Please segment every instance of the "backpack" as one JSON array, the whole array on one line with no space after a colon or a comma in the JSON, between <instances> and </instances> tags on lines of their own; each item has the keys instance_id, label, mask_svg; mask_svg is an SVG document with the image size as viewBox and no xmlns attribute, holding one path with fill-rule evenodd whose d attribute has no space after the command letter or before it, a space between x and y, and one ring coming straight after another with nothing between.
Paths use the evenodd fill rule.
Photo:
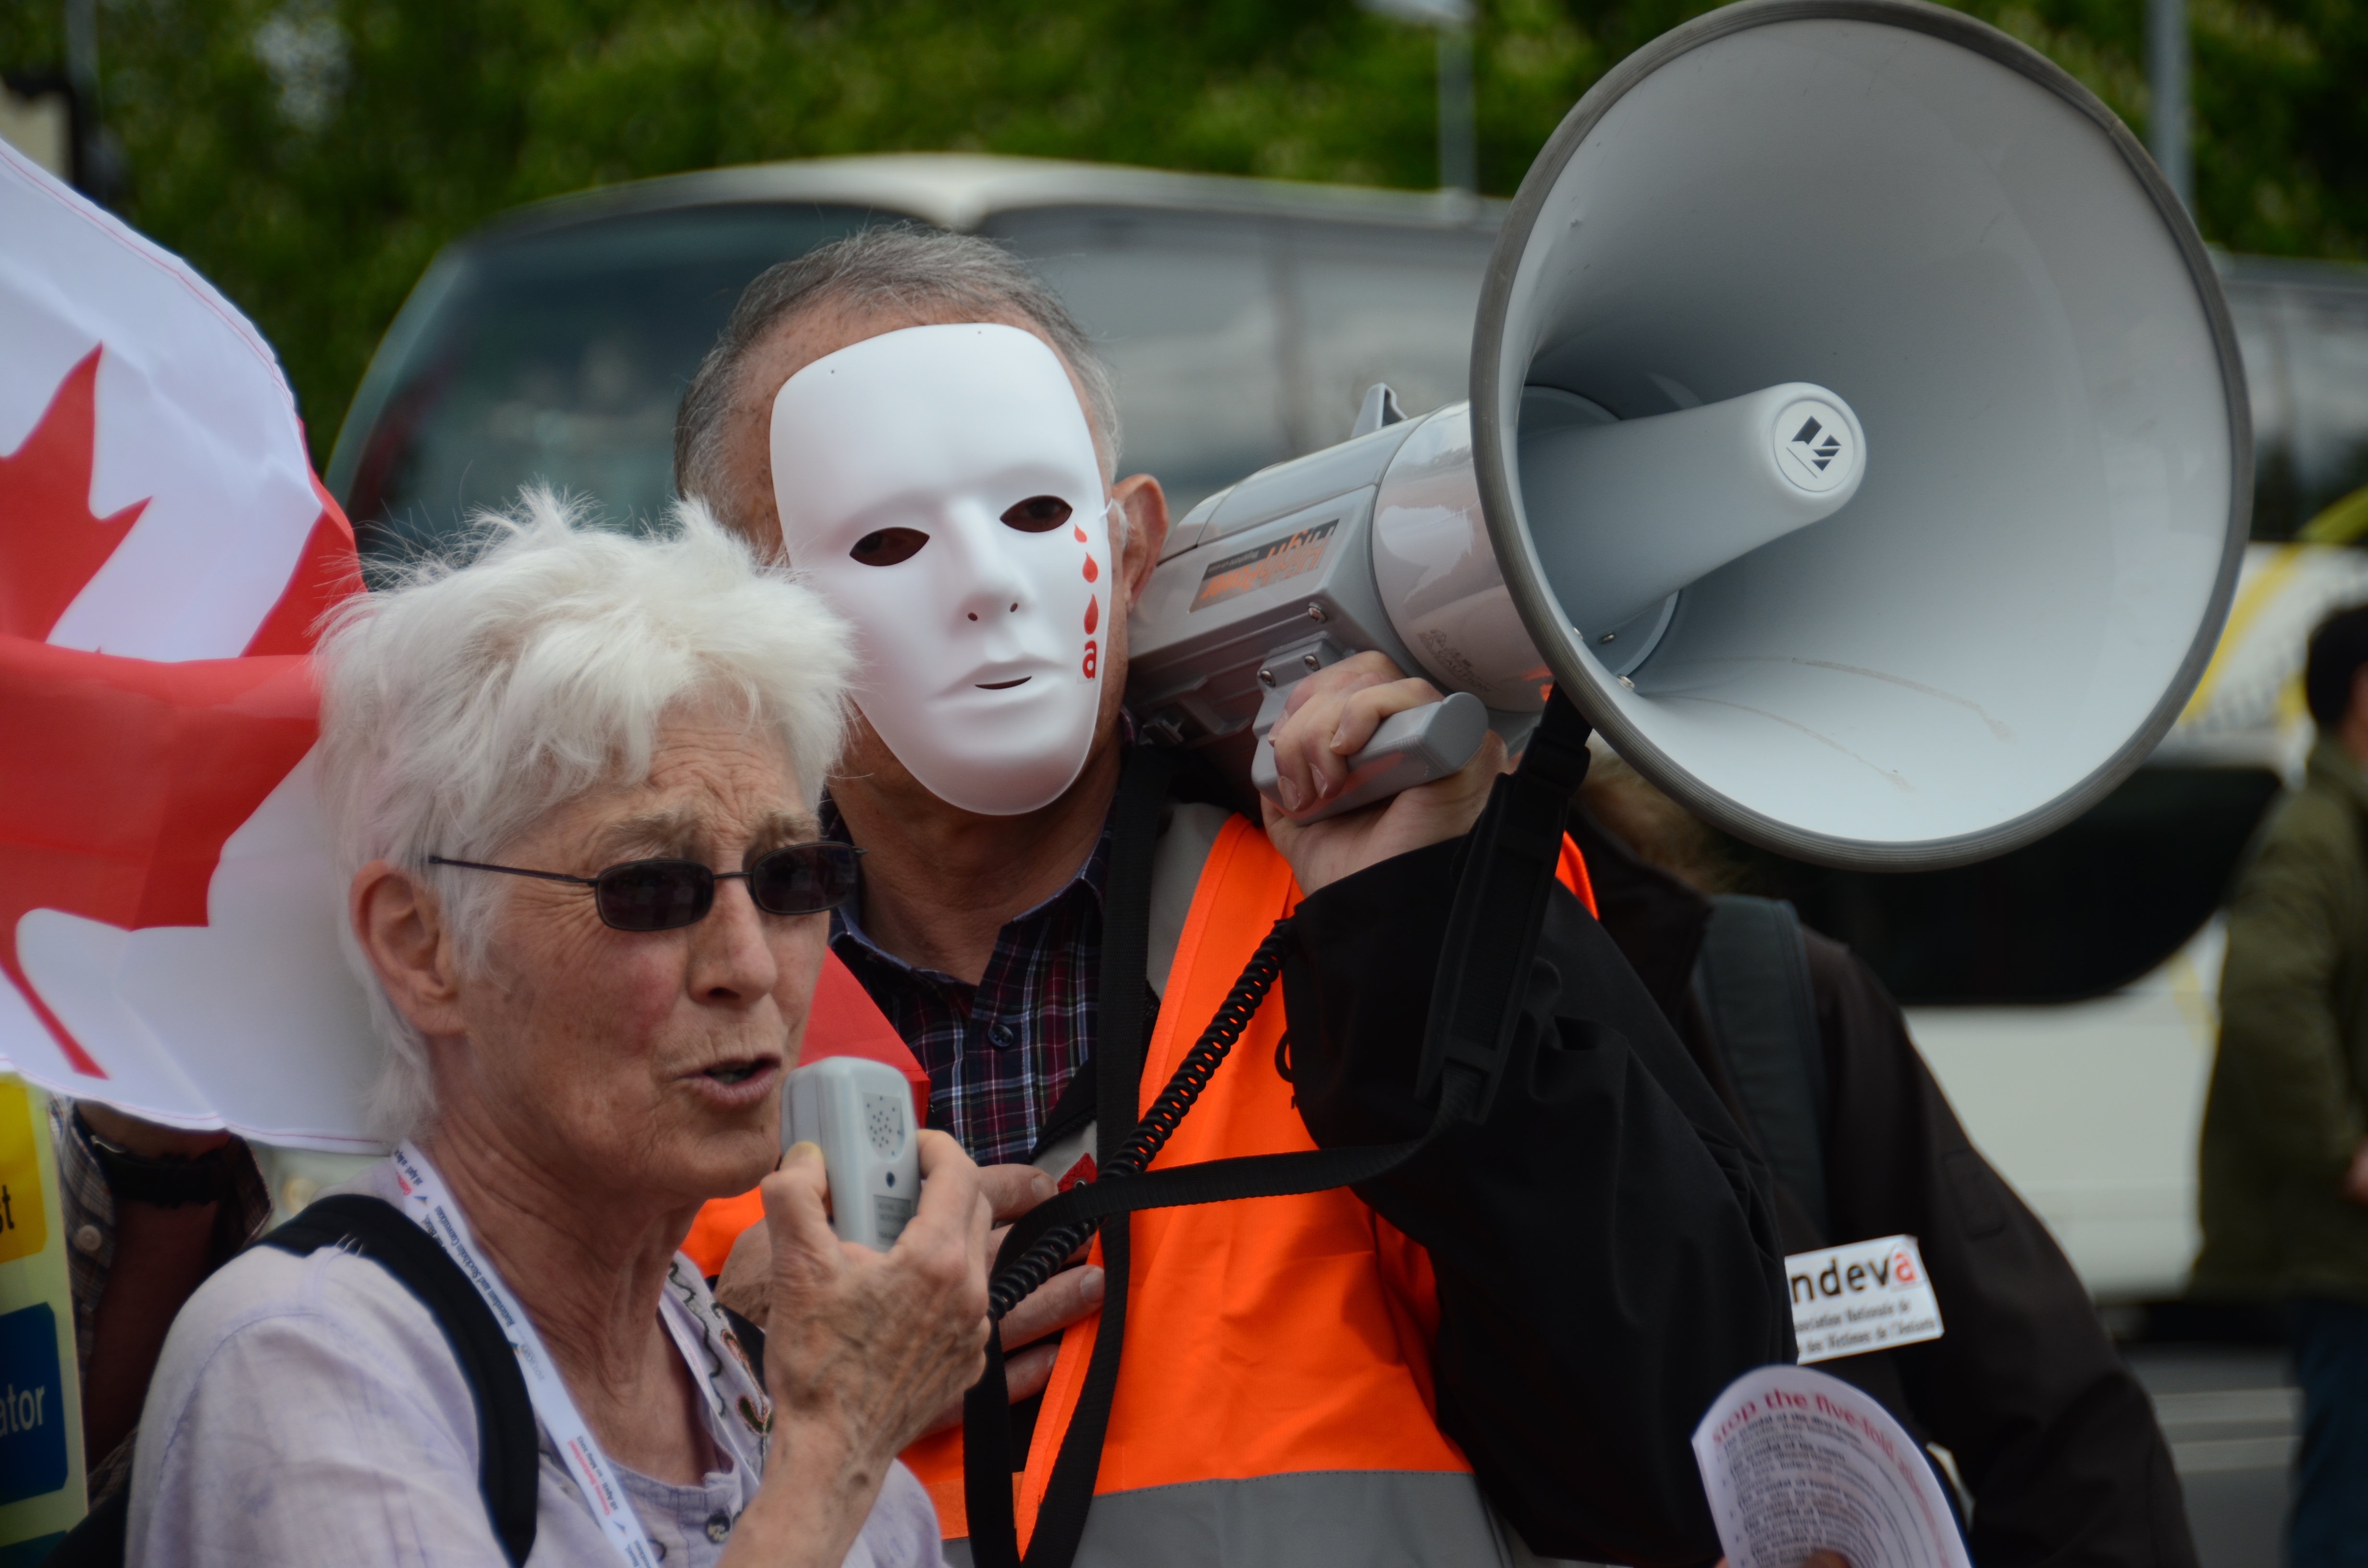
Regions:
<instances>
[{"instance_id":1,"label":"backpack","mask_svg":"<svg viewBox=\"0 0 2368 1568\"><path fill-rule=\"evenodd\" d=\"M479 1487L496 1537L513 1568L522 1568L535 1540L539 1458L536 1418L516 1356L488 1306L438 1243L389 1203L363 1194L341 1194L320 1199L255 1244L306 1256L324 1246L344 1248L377 1261L425 1306L445 1335L475 1400L480 1444ZM46 1559L47 1568L121 1568L127 1551L129 1483L102 1500Z\"/></svg>"},{"instance_id":2,"label":"backpack","mask_svg":"<svg viewBox=\"0 0 2368 1568\"><path fill-rule=\"evenodd\" d=\"M1716 895L1691 983L1728 1074L1774 1175L1799 1202L1821 1236L1831 1233L1824 1160L1830 1119L1830 1094L1801 922L1788 902L1736 895Z\"/></svg>"}]
</instances>

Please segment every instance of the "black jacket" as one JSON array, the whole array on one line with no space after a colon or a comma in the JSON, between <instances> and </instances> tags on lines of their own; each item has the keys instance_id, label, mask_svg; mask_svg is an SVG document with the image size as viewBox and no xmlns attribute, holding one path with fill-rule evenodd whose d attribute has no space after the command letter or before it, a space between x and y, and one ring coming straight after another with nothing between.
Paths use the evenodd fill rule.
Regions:
<instances>
[{"instance_id":1,"label":"black jacket","mask_svg":"<svg viewBox=\"0 0 2368 1568\"><path fill-rule=\"evenodd\" d=\"M1804 931L1831 1099L1825 1169L1832 1234L1816 1234L1801 1206L1779 1188L1778 1208L1787 1254L1904 1233L1917 1236L1946 1330L1939 1340L1820 1363L1878 1399L1917 1437L1949 1449L1974 1502L1968 1541L1980 1568L2089 1565L2190 1568L2197 1562L2179 1483L2147 1396L2115 1352L2073 1269L2042 1225L1971 1145L1880 982L1844 946ZM1603 924L1738 1123L1749 1126L1689 983L1711 908L1702 894L1640 859L1577 808L1569 826L1588 860Z\"/></svg>"},{"instance_id":2,"label":"black jacket","mask_svg":"<svg viewBox=\"0 0 2368 1568\"><path fill-rule=\"evenodd\" d=\"M1438 1278L1441 1323L1434 1362L1440 1426L1469 1456L1487 1495L1537 1553L1639 1564L1710 1562L1719 1550L1688 1438L1713 1397L1747 1369L1793 1358L1791 1320L1770 1180L1763 1163L1601 926L1560 887L1554 890L1509 1064L1486 1123L1447 1135L1411 1163L1357 1190L1380 1214L1428 1249ZM1432 982L1463 850L1460 841L1395 858L1307 897L1293 920L1296 954L1284 967L1292 1083L1309 1131L1325 1147L1394 1142L1423 1132L1432 1109L1414 1093Z\"/></svg>"}]
</instances>

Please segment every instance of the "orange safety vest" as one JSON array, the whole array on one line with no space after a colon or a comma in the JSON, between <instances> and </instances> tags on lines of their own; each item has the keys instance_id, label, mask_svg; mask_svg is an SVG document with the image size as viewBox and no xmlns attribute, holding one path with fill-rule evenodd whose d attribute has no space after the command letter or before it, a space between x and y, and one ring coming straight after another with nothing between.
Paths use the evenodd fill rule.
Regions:
<instances>
[{"instance_id":1,"label":"orange safety vest","mask_svg":"<svg viewBox=\"0 0 2368 1568\"><path fill-rule=\"evenodd\" d=\"M1438 1428L1431 1365L1439 1304L1428 1253L1343 1187L1312 1194L1144 1211L1133 1217L1128 1331L1078 1565L1221 1562L1227 1568L1281 1568L1316 1560L1459 1564L1506 1562L1508 1554L1462 1450ZM1259 830L1239 816L1227 821L1202 865L1141 1074L1140 1108L1146 1109L1232 987L1257 945L1301 897L1289 866ZM1285 1014L1279 989L1267 1001L1154 1164L1156 1168L1231 1156L1315 1149L1278 1062ZM1023 1551L1080 1393L1099 1323L1096 1316L1065 1330L1014 1496ZM916 1442L903 1457L931 1494L948 1540L967 1538L962 1433L956 1428ZM1566 839L1559 876L1592 909L1583 860Z\"/></svg>"}]
</instances>

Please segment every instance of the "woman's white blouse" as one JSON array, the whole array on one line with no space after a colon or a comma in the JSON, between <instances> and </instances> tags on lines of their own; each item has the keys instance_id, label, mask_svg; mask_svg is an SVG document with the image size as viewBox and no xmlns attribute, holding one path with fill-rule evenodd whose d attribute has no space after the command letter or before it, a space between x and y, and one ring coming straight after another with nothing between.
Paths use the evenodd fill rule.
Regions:
<instances>
[{"instance_id":1,"label":"woman's white blouse","mask_svg":"<svg viewBox=\"0 0 2368 1568\"><path fill-rule=\"evenodd\" d=\"M259 1246L223 1267L191 1298L173 1325L150 1389L135 1448L127 1561L138 1568L284 1564L324 1568L505 1564L478 1489L478 1430L473 1399L438 1325L411 1292L369 1258L324 1248L306 1257ZM679 1255L660 1310L691 1324L710 1364L694 1366L710 1437L728 1462L695 1485L675 1485L617 1468L665 1568L705 1568L716 1562L762 1478L768 1407L735 1344L726 1336L696 1267ZM901 1463L894 1465L847 1562L849 1568L937 1568L942 1560L938 1523L927 1493ZM534 1568L613 1568L619 1562L538 1426L542 1448ZM396 1200L391 1167L380 1164L343 1188Z\"/></svg>"}]
</instances>

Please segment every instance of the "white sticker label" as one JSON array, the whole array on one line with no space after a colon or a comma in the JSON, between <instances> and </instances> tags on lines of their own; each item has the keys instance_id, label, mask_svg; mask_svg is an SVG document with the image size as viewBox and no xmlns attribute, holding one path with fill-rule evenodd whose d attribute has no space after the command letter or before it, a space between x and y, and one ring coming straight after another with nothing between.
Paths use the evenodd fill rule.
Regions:
<instances>
[{"instance_id":1,"label":"white sticker label","mask_svg":"<svg viewBox=\"0 0 2368 1568\"><path fill-rule=\"evenodd\" d=\"M1895 1235L1791 1256L1785 1260L1801 1365L1940 1338L1944 1328L1914 1236Z\"/></svg>"}]
</instances>

